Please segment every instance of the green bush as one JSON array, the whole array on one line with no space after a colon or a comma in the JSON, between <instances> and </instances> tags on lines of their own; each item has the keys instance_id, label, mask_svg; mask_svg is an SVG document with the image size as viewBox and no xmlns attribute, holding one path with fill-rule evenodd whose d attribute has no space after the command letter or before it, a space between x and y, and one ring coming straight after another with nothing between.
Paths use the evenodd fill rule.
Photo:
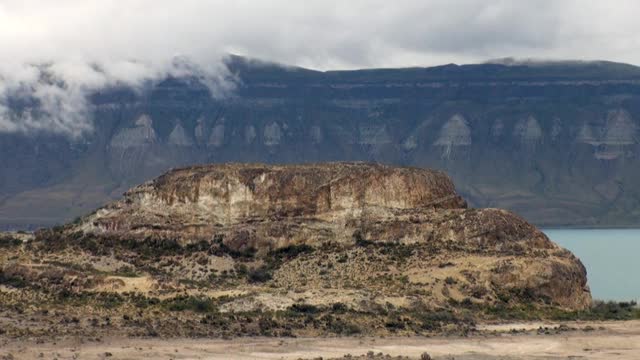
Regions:
<instances>
[{"instance_id":1,"label":"green bush","mask_svg":"<svg viewBox=\"0 0 640 360\"><path fill-rule=\"evenodd\" d=\"M290 306L286 310L276 313L280 316L287 318L306 318L311 319L317 315L319 315L324 310L313 305L307 304L295 304Z\"/></svg>"},{"instance_id":2,"label":"green bush","mask_svg":"<svg viewBox=\"0 0 640 360\"><path fill-rule=\"evenodd\" d=\"M214 312L218 309L215 304L211 298L198 297L192 296L181 296L166 300L164 302L165 307L170 311L191 311L199 313L207 313Z\"/></svg>"},{"instance_id":3,"label":"green bush","mask_svg":"<svg viewBox=\"0 0 640 360\"><path fill-rule=\"evenodd\" d=\"M253 268L248 271L247 276L248 281L252 283L263 283L268 281L272 279L271 271L267 266L262 266L257 268Z\"/></svg>"},{"instance_id":4,"label":"green bush","mask_svg":"<svg viewBox=\"0 0 640 360\"><path fill-rule=\"evenodd\" d=\"M340 303L334 303L331 307L331 311L336 314L342 314L346 313L349 309L346 304Z\"/></svg>"},{"instance_id":5,"label":"green bush","mask_svg":"<svg viewBox=\"0 0 640 360\"><path fill-rule=\"evenodd\" d=\"M574 311L561 309L557 307L544 305L540 306L533 303L525 305L513 306L509 306L505 304L485 308L485 313L493 317L501 319L522 320L534 320L547 319L564 321L583 320L627 320L640 319L640 309L635 302L595 301L591 307L587 309Z\"/></svg>"},{"instance_id":6,"label":"green bush","mask_svg":"<svg viewBox=\"0 0 640 360\"><path fill-rule=\"evenodd\" d=\"M0 284L16 288L23 288L27 286L27 283L23 277L18 275L8 274L0 270Z\"/></svg>"},{"instance_id":7,"label":"green bush","mask_svg":"<svg viewBox=\"0 0 640 360\"><path fill-rule=\"evenodd\" d=\"M1 237L0 238L0 248L10 248L19 246L22 244L22 240L19 239L11 236L3 236Z\"/></svg>"},{"instance_id":8,"label":"green bush","mask_svg":"<svg viewBox=\"0 0 640 360\"><path fill-rule=\"evenodd\" d=\"M327 330L335 334L349 336L358 334L362 332L359 326L353 323L347 322L343 320L335 318L330 316L324 318L327 324Z\"/></svg>"}]
</instances>

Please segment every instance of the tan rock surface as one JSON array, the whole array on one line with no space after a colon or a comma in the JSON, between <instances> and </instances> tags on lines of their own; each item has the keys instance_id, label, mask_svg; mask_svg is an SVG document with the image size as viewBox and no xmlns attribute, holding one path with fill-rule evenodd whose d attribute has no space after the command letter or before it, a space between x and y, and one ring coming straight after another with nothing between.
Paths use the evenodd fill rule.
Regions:
<instances>
[{"instance_id":1,"label":"tan rock surface","mask_svg":"<svg viewBox=\"0 0 640 360\"><path fill-rule=\"evenodd\" d=\"M313 337L324 336L400 336L474 333L477 323L516 320L639 318L640 312L633 304L592 304L583 265L569 252L555 245L539 230L516 215L500 209L469 209L444 172L361 163L333 163L291 166L245 165L236 164L201 166L175 170L127 192L122 200L116 201L75 222L30 234L0 234L0 339L78 337L92 341L103 336L184 338L189 337L212 338L243 336Z\"/></svg>"},{"instance_id":2,"label":"tan rock surface","mask_svg":"<svg viewBox=\"0 0 640 360\"><path fill-rule=\"evenodd\" d=\"M465 202L455 191L453 183L444 173L431 170L360 163L331 163L289 166L273 166L257 164L232 164L199 166L175 170L127 192L122 200L109 204L65 231L69 233L142 241L152 239L156 241L176 240L181 244L221 241L226 247L236 251L255 250L259 256L294 245L306 245L317 249L332 244L351 248L358 243L388 244L420 247L421 251L412 253L397 271L419 285L450 277L463 286L462 292L443 289L442 284L424 285L434 299L465 298L478 289L473 297L482 302L516 294L526 298L578 309L587 307L591 300L584 267L572 254L551 242L542 232L513 213L497 209L468 209ZM390 273L381 261L363 261L359 266L338 264L327 271L323 281L316 266L304 258L287 263L275 273L275 282L280 285L303 287L312 278L314 283L326 282L328 288L356 280L364 286ZM429 257L443 251L441 263L452 262L452 266L441 279L436 276L443 269ZM355 264L365 258L356 256Z\"/></svg>"}]
</instances>

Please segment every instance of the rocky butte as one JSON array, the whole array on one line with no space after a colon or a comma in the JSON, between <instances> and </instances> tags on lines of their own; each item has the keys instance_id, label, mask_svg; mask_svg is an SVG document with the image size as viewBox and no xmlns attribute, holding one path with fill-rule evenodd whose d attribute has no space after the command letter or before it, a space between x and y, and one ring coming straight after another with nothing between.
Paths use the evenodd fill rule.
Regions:
<instances>
[{"instance_id":1,"label":"rocky butte","mask_svg":"<svg viewBox=\"0 0 640 360\"><path fill-rule=\"evenodd\" d=\"M443 173L438 171L360 163L329 163L331 164L275 166L235 164L197 166L171 171L126 193L123 199L105 206L67 231L139 240L176 240L180 245L216 239L233 251L255 251L260 255L293 246L306 245L317 249L332 244L351 248L357 242L423 246L450 251L446 259L436 259L453 263L451 270L442 273L469 272L468 277L489 290L479 300L496 299L497 292L509 289L527 289L537 296L567 307L580 308L590 303L584 268L574 256L554 244L540 231L516 215L500 209L468 209L465 201L456 193L452 181ZM435 273L432 267L441 268L427 257L417 257L401 270L413 282L420 282ZM367 272L359 275L368 277L374 274Z\"/></svg>"},{"instance_id":2,"label":"rocky butte","mask_svg":"<svg viewBox=\"0 0 640 360\"><path fill-rule=\"evenodd\" d=\"M39 298L39 303L72 304L78 318L94 316L95 311L77 305L80 298L96 306L104 303L104 296L115 296L105 309L118 315L134 312L112 326L137 336L150 332L168 335L284 335L350 334L421 333L445 329L448 325L467 326L471 320L484 317L484 309L504 309L528 306L569 311L586 309L592 303L584 266L570 252L556 245L534 226L507 210L469 208L447 175L440 171L366 163L326 163L301 165L227 164L195 166L174 170L130 190L121 198L66 226L38 232L33 240L7 246L0 259L2 265L0 293L5 306ZM252 313L248 325L237 318ZM23 293L6 290L19 285Z\"/></svg>"}]
</instances>

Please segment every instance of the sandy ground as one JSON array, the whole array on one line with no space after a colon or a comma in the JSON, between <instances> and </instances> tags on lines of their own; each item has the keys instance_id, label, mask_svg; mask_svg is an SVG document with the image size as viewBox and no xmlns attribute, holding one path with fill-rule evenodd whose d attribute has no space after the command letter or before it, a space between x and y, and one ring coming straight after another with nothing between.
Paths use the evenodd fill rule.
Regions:
<instances>
[{"instance_id":1,"label":"sandy ground","mask_svg":"<svg viewBox=\"0 0 640 360\"><path fill-rule=\"evenodd\" d=\"M112 338L95 341L68 339L55 342L45 342L29 340L0 339L0 359L197 359L285 359L340 358L347 354L362 355L370 351L397 356L401 355L416 358L426 351L436 359L478 359L482 360L535 359L606 359L635 360L640 359L640 321L621 322L569 323L571 327L582 329L588 327L596 329L591 331L579 330L562 332L550 335L537 334L536 330L541 326L551 328L559 324L528 323L505 325L484 326L484 335L475 335L471 337L438 337L430 338L418 337L396 338L300 338L296 339L248 338L231 340L209 339L132 339ZM511 333L511 329L532 329L524 333Z\"/></svg>"}]
</instances>

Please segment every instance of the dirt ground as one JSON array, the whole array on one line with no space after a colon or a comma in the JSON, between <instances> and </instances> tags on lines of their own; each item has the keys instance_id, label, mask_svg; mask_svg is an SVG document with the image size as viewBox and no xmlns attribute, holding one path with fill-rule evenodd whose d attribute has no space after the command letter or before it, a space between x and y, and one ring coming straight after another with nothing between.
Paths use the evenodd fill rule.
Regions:
<instances>
[{"instance_id":1,"label":"dirt ground","mask_svg":"<svg viewBox=\"0 0 640 360\"><path fill-rule=\"evenodd\" d=\"M566 323L571 330L557 331L559 323L527 323L480 326L480 334L468 337L343 338L244 338L228 340L214 339L146 339L130 338L82 339L66 339L51 341L0 338L0 359L213 359L287 359L342 358L346 355L363 355L369 352L417 358L426 351L435 359L491 360L528 359L608 359L633 360L640 359L640 321L620 322L596 322ZM549 329L548 334L540 327Z\"/></svg>"}]
</instances>

